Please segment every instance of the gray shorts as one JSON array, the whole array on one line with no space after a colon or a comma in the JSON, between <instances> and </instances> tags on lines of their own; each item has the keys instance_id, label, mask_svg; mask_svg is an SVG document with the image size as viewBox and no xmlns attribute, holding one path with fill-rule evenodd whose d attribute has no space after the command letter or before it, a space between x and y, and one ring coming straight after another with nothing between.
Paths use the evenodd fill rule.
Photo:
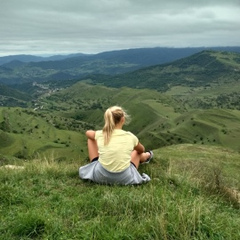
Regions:
<instances>
[{"instance_id":1,"label":"gray shorts","mask_svg":"<svg viewBox=\"0 0 240 240\"><path fill-rule=\"evenodd\" d=\"M79 175L81 179L91 180L91 181L102 184L113 184L126 185L141 184L150 181L150 177L146 174L144 173L141 175L133 164L129 164L131 165L126 169L120 172L111 172L107 170L103 167L102 166L99 161L94 161L92 162L79 168Z\"/></svg>"}]
</instances>

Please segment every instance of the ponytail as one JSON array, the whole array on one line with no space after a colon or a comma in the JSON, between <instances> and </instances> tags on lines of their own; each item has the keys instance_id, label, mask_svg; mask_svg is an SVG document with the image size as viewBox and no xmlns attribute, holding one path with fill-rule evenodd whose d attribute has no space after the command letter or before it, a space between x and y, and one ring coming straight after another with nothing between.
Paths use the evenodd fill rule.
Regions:
<instances>
[{"instance_id":1,"label":"ponytail","mask_svg":"<svg viewBox=\"0 0 240 240\"><path fill-rule=\"evenodd\" d=\"M104 115L105 124L103 128L104 144L104 145L108 145L109 142L114 129L115 129L115 126L121 121L122 117L128 117L128 116L122 108L117 106L114 106L107 109Z\"/></svg>"}]
</instances>

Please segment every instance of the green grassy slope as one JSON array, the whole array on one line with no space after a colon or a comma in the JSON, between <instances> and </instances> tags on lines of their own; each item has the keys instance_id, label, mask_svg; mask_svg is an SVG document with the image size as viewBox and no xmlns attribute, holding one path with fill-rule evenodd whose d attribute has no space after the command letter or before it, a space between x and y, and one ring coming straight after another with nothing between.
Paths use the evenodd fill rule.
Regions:
<instances>
[{"instance_id":1,"label":"green grassy slope","mask_svg":"<svg viewBox=\"0 0 240 240\"><path fill-rule=\"evenodd\" d=\"M62 130L57 129L48 119L48 121L44 118L37 115L34 111L26 110L19 108L0 108L0 153L6 156L13 156L22 159L29 159L34 158L38 155L45 156L52 155L56 158L63 159L76 159L86 156L86 147L84 143L84 136L81 132Z\"/></svg>"},{"instance_id":2,"label":"green grassy slope","mask_svg":"<svg viewBox=\"0 0 240 240\"><path fill-rule=\"evenodd\" d=\"M37 103L39 107L35 111L31 110L24 110L20 108L1 108L0 114L1 144L0 153L6 155L15 156L21 158L35 157L37 153L53 153L60 157L67 158L76 158L87 156L84 132L88 129L101 129L103 125L103 113L110 105L119 105L124 107L131 116L132 119L130 124L124 128L131 131L138 136L141 142L149 149L156 149L160 147L176 144L187 143L193 143L224 146L239 151L239 145L237 140L240 136L240 128L239 126L240 114L239 110L215 109L187 110L182 102L178 102L169 96L154 90L122 88L121 89L111 88L107 88L103 86L94 86L79 82L75 84L71 87L42 98Z\"/></svg>"},{"instance_id":3,"label":"green grassy slope","mask_svg":"<svg viewBox=\"0 0 240 240\"><path fill-rule=\"evenodd\" d=\"M240 129L239 123L240 115L240 111L215 109L211 109L209 110L193 110L186 114L182 115L178 118L174 119L174 125L170 131L174 134L176 134L195 143L208 144L216 144L222 146L228 147L240 151L239 144L237 138L239 137Z\"/></svg>"},{"instance_id":4,"label":"green grassy slope","mask_svg":"<svg viewBox=\"0 0 240 240\"><path fill-rule=\"evenodd\" d=\"M240 234L239 229L240 220L239 215L239 172L240 168L239 161L239 153L222 148L198 145L182 145L165 147L154 151L155 159L149 164L140 166L139 171L149 174L152 179L148 184L134 187L107 186L81 181L78 176L78 166L85 164L84 160L68 162L59 162L51 158L39 159L29 162L16 162L25 169L18 169L0 168L0 218L1 222L0 229L0 239L50 239L163 239L227 239L238 240Z\"/></svg>"}]
</instances>

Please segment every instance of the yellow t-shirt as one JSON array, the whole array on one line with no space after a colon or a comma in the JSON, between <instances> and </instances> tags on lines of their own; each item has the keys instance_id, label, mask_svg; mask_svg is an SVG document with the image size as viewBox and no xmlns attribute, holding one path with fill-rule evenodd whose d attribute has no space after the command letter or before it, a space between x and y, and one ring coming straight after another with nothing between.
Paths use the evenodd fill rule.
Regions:
<instances>
[{"instance_id":1,"label":"yellow t-shirt","mask_svg":"<svg viewBox=\"0 0 240 240\"><path fill-rule=\"evenodd\" d=\"M131 153L135 146L137 146L137 145L139 141L137 137L133 134L131 132L125 131L121 129L115 129L112 134L110 141L108 145L104 146L104 139L103 135L102 130L98 130L95 134L95 138L97 142L99 155L99 159L98 159L102 166L109 171L114 172L119 172L124 170L130 166L131 157Z\"/></svg>"}]
</instances>

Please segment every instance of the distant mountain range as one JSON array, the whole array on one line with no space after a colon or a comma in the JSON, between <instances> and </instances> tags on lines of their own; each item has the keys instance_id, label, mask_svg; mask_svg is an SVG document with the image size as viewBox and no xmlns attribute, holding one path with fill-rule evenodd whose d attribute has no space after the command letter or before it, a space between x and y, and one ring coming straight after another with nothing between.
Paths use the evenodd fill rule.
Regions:
<instances>
[{"instance_id":1,"label":"distant mountain range","mask_svg":"<svg viewBox=\"0 0 240 240\"><path fill-rule=\"evenodd\" d=\"M213 83L224 84L229 84L232 82L240 81L240 53L222 52L206 50L187 57L169 63L147 67L132 72L114 76L103 76L96 75L91 77L92 81L97 84L103 84L109 87L126 87L141 88L156 89L162 91L166 91L174 86L206 87Z\"/></svg>"},{"instance_id":2,"label":"distant mountain range","mask_svg":"<svg viewBox=\"0 0 240 240\"><path fill-rule=\"evenodd\" d=\"M222 51L240 53L240 47L217 47L207 48L201 47L203 48L150 48L132 49L106 52L90 55L80 54L76 54L64 56L54 56L46 58L26 55L20 55L4 57L0 57L0 83L9 85L14 84L18 84L30 82L41 82L55 80L63 80L78 79L93 74L115 75L133 71L146 67L167 63L190 56L196 53L206 50Z\"/></svg>"},{"instance_id":3,"label":"distant mountain range","mask_svg":"<svg viewBox=\"0 0 240 240\"><path fill-rule=\"evenodd\" d=\"M77 54L59 55L55 55L47 57L36 56L32 55L24 55L26 54L18 55L12 55L1 57L0 58L0 65L1 65L14 61L19 61L24 63L31 62L51 61L55 61L62 60L68 58L80 56L85 55L81 53L75 53Z\"/></svg>"}]
</instances>

